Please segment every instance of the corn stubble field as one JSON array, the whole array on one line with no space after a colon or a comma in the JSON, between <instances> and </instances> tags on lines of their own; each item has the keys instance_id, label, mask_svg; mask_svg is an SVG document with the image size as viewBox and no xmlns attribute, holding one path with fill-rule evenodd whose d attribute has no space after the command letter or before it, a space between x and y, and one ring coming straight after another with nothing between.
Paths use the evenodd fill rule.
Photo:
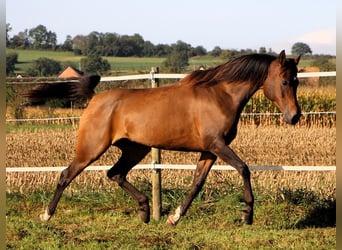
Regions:
<instances>
[{"instance_id":1,"label":"corn stubble field","mask_svg":"<svg viewBox=\"0 0 342 250\"><path fill-rule=\"evenodd\" d=\"M145 226L136 216L137 203L114 183L108 180L104 171L85 171L66 189L58 207L56 215L47 223L40 222L37 218L50 200L59 177L60 173L6 173L7 189L7 249L216 249L336 249L336 186L335 171L318 172L260 171L252 171L252 183L256 200L255 205L255 221L252 226L242 225L239 220L244 204L242 200L242 179L235 171L211 171L203 189L186 215L176 227L165 225L167 214L174 210L184 199L191 185L193 171L179 170L162 170L162 217L160 221L152 221ZM336 165L336 118L324 117L313 118L304 117L300 124L295 126L286 125L278 118L251 119L247 118L241 120L237 137L230 146L249 166L294 165L325 166ZM6 137L7 149L6 167L61 166L67 166L73 158L78 128L77 122L72 125L9 125ZM200 154L162 151L162 160L163 164L196 164ZM127 177L151 199L151 170L132 170ZM113 165L120 156L120 152L113 146L94 165ZM25 109L26 116L36 117L45 115L46 109L38 108ZM304 93L312 111L321 111L322 107L312 106L309 94ZM54 110L55 115L60 116L69 110ZM74 110L68 116L80 115L82 111ZM151 158L149 154L142 163L151 163ZM227 165L219 159L216 164ZM256 107L261 105L251 105L251 109Z\"/></svg>"}]
</instances>

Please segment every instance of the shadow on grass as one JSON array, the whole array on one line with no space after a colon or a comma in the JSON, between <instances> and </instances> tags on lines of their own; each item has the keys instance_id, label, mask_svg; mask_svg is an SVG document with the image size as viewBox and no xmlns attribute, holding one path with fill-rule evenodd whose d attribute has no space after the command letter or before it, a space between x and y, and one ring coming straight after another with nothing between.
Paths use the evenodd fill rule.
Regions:
<instances>
[{"instance_id":1,"label":"shadow on grass","mask_svg":"<svg viewBox=\"0 0 342 250\"><path fill-rule=\"evenodd\" d=\"M336 225L336 199L332 200L328 200L322 201L322 204L315 205L311 211L309 211L309 212L305 218L296 223L295 228L299 228L300 229L310 227L335 227Z\"/></svg>"},{"instance_id":2,"label":"shadow on grass","mask_svg":"<svg viewBox=\"0 0 342 250\"><path fill-rule=\"evenodd\" d=\"M295 190L285 189L280 191L281 196L283 200L290 204L294 205L296 207L301 206L305 211L305 216L290 227L300 229L312 227L320 228L327 227L336 227L336 197L334 192L326 197L322 198L320 197L312 191L304 189L297 189Z\"/></svg>"}]
</instances>

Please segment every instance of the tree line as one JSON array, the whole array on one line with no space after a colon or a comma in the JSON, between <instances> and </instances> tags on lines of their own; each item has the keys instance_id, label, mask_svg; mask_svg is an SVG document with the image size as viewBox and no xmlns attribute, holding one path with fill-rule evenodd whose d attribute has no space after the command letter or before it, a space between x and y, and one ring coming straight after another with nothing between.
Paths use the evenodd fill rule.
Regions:
<instances>
[{"instance_id":1,"label":"tree line","mask_svg":"<svg viewBox=\"0 0 342 250\"><path fill-rule=\"evenodd\" d=\"M271 48L260 47L259 51L250 49L242 50L222 50L219 46L215 46L209 53L202 45L194 47L186 42L181 41L171 44L154 44L150 41L146 41L140 34L128 35L122 35L115 33L103 33L94 31L86 35L77 35L73 37L68 35L63 43L57 44L57 37L56 33L48 29L43 25L39 25L33 28L21 31L11 37L9 34L12 30L10 23L6 23L6 47L16 49L27 49L71 51L78 55L86 56L95 53L101 56L106 56L129 57L133 56L142 57L165 57L169 55L175 50L179 51L180 46L186 53L188 57L208 55L215 56L220 56L224 51L228 57L242 54L253 53L264 53L275 54ZM293 55L297 54L312 55L311 48L306 43L298 42L292 46L291 52Z\"/></svg>"},{"instance_id":2,"label":"tree line","mask_svg":"<svg viewBox=\"0 0 342 250\"><path fill-rule=\"evenodd\" d=\"M110 70L110 66L107 60L101 58L104 56L127 57L161 57L166 58L162 66L168 71L172 73L178 73L184 71L189 64L188 61L190 57L207 55L215 57L220 57L225 60L245 54L256 53L265 53L277 55L271 48L260 47L259 50L245 49L238 50L232 49L222 49L217 45L209 52L202 46L193 46L180 40L170 45L166 44L153 44L152 42L144 40L140 34L128 35L120 35L116 33L103 33L94 31L86 35L67 36L65 41L59 45L57 42L57 37L56 33L48 29L43 25L39 25L33 28L21 31L17 34L10 37L9 33L13 30L8 22L6 25L6 47L14 49L33 49L38 50L69 51L77 55L85 56L81 61L83 70L87 73L105 73ZM53 75L60 70L60 65L51 59L41 58L34 62L33 68L29 69L28 75L34 76ZM306 43L298 42L292 46L291 54L296 55L312 55L311 48ZM15 53L7 56L6 61L6 72L9 75L14 73L15 65L18 61L18 57Z\"/></svg>"},{"instance_id":3,"label":"tree line","mask_svg":"<svg viewBox=\"0 0 342 250\"><path fill-rule=\"evenodd\" d=\"M77 35L73 37L68 35L62 44L57 44L57 37L56 33L49 30L43 25L39 25L36 27L22 31L10 38L9 33L12 29L8 22L6 25L6 44L7 48L20 49L58 50L63 51L71 51L78 55L86 56L93 53L99 54L101 56L109 56L128 57L132 56L145 57L164 57L170 54L176 45L160 44L156 45L149 41L145 41L140 34L128 35L120 35L116 33L102 33L94 31L87 35ZM205 55L209 52L202 46L193 47L189 44L182 42L186 48L189 56L198 56Z\"/></svg>"},{"instance_id":4,"label":"tree line","mask_svg":"<svg viewBox=\"0 0 342 250\"><path fill-rule=\"evenodd\" d=\"M188 57L208 55L218 57L225 51L225 56L233 56L250 53L274 53L271 48L267 50L265 47L261 47L259 51L250 49L234 50L223 50L219 46L215 46L211 51L207 51L202 45L194 47L190 44L179 40L172 44L154 44L150 41L146 41L140 34L128 35L122 35L115 33L103 33L94 31L86 35L77 35L73 37L68 35L63 43L57 44L57 36L55 32L48 30L45 26L40 24L36 27L19 32L11 37L9 34L12 30L10 23L6 23L6 47L16 49L26 49L70 51L77 55L81 55L85 56L96 53L101 56L106 56L129 57L133 56L142 57L166 57L176 50L179 51L180 49L186 53Z\"/></svg>"}]
</instances>

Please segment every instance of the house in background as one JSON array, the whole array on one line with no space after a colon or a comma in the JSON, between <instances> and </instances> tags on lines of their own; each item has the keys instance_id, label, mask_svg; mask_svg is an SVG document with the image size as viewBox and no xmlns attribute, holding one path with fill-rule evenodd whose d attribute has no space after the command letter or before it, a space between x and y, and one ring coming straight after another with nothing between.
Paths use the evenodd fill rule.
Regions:
<instances>
[{"instance_id":1,"label":"house in background","mask_svg":"<svg viewBox=\"0 0 342 250\"><path fill-rule=\"evenodd\" d=\"M59 76L58 74L58 78L77 78L82 76L85 74L82 71L78 70L71 66L68 66Z\"/></svg>"}]
</instances>

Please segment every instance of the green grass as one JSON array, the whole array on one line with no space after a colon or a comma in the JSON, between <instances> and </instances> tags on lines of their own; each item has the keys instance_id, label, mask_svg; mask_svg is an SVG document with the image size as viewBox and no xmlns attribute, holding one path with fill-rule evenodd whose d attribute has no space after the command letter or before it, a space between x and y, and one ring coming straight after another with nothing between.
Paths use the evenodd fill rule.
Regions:
<instances>
[{"instance_id":1,"label":"green grass","mask_svg":"<svg viewBox=\"0 0 342 250\"><path fill-rule=\"evenodd\" d=\"M35 60L42 57L53 59L62 63L62 64L66 64L71 63L77 65L78 65L79 62L81 58L80 56L75 56L73 52L57 52L53 51L31 50L22 50L6 49L6 54L14 52L18 54L18 64L16 64L16 70L15 72L19 74L24 73L27 69L31 67L31 63Z\"/></svg>"},{"instance_id":2,"label":"green grass","mask_svg":"<svg viewBox=\"0 0 342 250\"><path fill-rule=\"evenodd\" d=\"M163 215L160 221L153 220L148 224L142 223L138 218L136 212L137 205L135 201L120 189L113 184L113 190L87 190L80 188L80 192L64 192L54 217L47 223L40 222L37 218L47 204L51 197L52 193L41 190L32 191L32 193L8 193L6 201L6 219L7 249L162 249L318 249L336 249L336 218L334 214L337 200L333 197L320 198L310 191L299 189L295 190L287 189L275 194L269 194L256 188L255 221L252 226L241 224L239 220L240 211L245 206L241 201L241 190L231 185L223 192L218 190L202 191L189 210L176 227L166 225L165 221L169 212L174 210L183 199L187 190L177 189L163 190ZM149 184L141 183L137 186L150 196Z\"/></svg>"},{"instance_id":3,"label":"green grass","mask_svg":"<svg viewBox=\"0 0 342 250\"><path fill-rule=\"evenodd\" d=\"M71 64L78 66L82 56L77 56L73 54L73 52L46 51L32 50L19 50L7 49L6 53L14 52L18 53L18 58L19 64L16 65L16 73L22 73L30 67L33 60L35 60L41 57L45 57L50 58L56 60L60 62L64 65ZM104 57L104 59L107 59L111 65L112 73L133 73L131 72L139 73L141 72L148 73L153 65L154 66L161 67L162 61L166 58L151 58L129 57Z\"/></svg>"},{"instance_id":4,"label":"green grass","mask_svg":"<svg viewBox=\"0 0 342 250\"><path fill-rule=\"evenodd\" d=\"M7 124L6 127L6 133L8 133L20 131L31 132L36 131L41 129L45 130L45 129L53 131L58 130L68 130L72 128L74 126L71 124L47 124L49 125L43 124L28 124L22 123L24 124Z\"/></svg>"},{"instance_id":5,"label":"green grass","mask_svg":"<svg viewBox=\"0 0 342 250\"><path fill-rule=\"evenodd\" d=\"M128 74L132 73L143 74L149 73L151 69L151 67L161 67L162 63L165 59L166 58L155 58L127 57L104 57L104 59L107 59L111 65L111 69L112 73L115 72L115 74Z\"/></svg>"},{"instance_id":6,"label":"green grass","mask_svg":"<svg viewBox=\"0 0 342 250\"><path fill-rule=\"evenodd\" d=\"M162 71L162 63L166 58L148 57L103 57L108 60L111 66L111 70L110 74L116 75L135 74L147 73L150 72L151 67L160 67L161 72L166 73ZM72 52L53 51L31 50L24 50L20 49L16 50L12 49L6 49L6 53L14 52L18 53L18 58L19 62L16 66L16 74L23 73L31 66L32 61L37 59L41 57L45 57L59 61L64 66L72 64L77 68L82 57L83 56L77 56ZM199 66L203 65L208 68L218 65L225 62L222 58L218 57L206 56L197 56L189 59L189 65L188 69L189 71L200 68ZM306 59L300 61L300 67L306 67L312 65L312 60L304 60Z\"/></svg>"},{"instance_id":7,"label":"green grass","mask_svg":"<svg viewBox=\"0 0 342 250\"><path fill-rule=\"evenodd\" d=\"M104 57L104 59L108 60L111 66L111 74L128 74L135 73L137 74L150 72L151 67L161 67L163 62L166 58L148 57ZM56 60L60 62L64 65L68 64L79 65L82 56L77 56L72 53L74 52L60 52L50 51L28 50L21 50L7 49L6 53L16 52L18 55L19 64L16 65L16 73L22 73L30 67L32 62L33 61L41 57L45 57L50 58ZM189 60L190 67L194 67L197 68L201 65L212 66L219 61L211 57L196 57Z\"/></svg>"},{"instance_id":8,"label":"green grass","mask_svg":"<svg viewBox=\"0 0 342 250\"><path fill-rule=\"evenodd\" d=\"M52 58L58 61L64 62L67 61L75 61L79 60L82 56L75 56L73 52L67 52L57 51L59 52L53 51L36 50L32 50L12 49L6 49L6 54L14 52L18 54L18 59L20 63L27 63L42 57Z\"/></svg>"}]
</instances>

